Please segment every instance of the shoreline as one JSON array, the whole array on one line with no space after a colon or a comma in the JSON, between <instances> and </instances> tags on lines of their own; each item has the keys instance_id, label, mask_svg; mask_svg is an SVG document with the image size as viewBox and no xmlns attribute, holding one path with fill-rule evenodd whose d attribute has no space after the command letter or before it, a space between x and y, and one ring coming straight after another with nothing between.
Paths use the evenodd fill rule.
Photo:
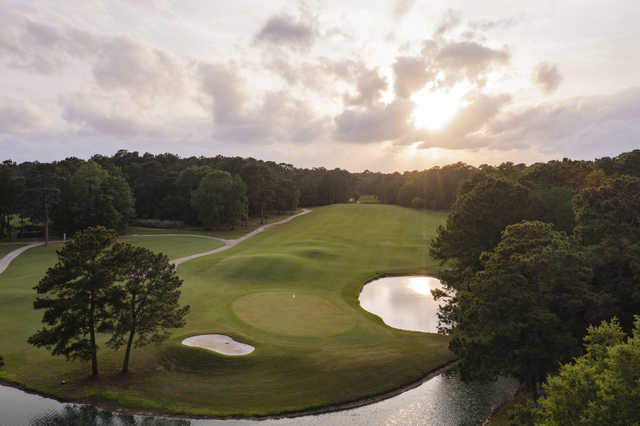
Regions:
<instances>
[{"instance_id":1,"label":"shoreline","mask_svg":"<svg viewBox=\"0 0 640 426\"><path fill-rule=\"evenodd\" d=\"M0 378L0 385L20 390L26 393L54 400L62 404L70 404L80 406L90 406L100 411L107 411L115 414L162 418L166 419L181 420L275 420L325 414L357 408L373 404L396 396L416 388L440 374L452 368L457 364L457 360L452 360L432 370L417 380L386 392L349 401L318 407L261 416L249 415L233 415L223 416L190 414L186 413L178 414L160 411L130 408L106 401L89 399L81 400L66 399L28 387L23 384Z\"/></svg>"}]
</instances>

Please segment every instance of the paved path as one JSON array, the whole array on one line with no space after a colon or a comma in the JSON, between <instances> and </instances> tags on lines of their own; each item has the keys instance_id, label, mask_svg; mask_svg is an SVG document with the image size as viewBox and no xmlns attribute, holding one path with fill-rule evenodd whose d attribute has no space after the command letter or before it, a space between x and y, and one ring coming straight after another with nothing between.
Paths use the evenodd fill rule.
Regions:
<instances>
[{"instance_id":1,"label":"paved path","mask_svg":"<svg viewBox=\"0 0 640 426\"><path fill-rule=\"evenodd\" d=\"M288 222L299 216L310 213L311 209L304 209L299 213L279 221L261 226L253 231L237 239L233 239L229 240L205 235L191 234L132 234L124 236L126 237L168 237L172 236L179 237L191 237L217 240L223 242L224 246L215 249L210 251L199 253L185 257L171 260L172 264L177 265L193 259L217 253L228 249L251 237L272 227ZM0 274L2 274L13 260L25 251L31 248L44 245L44 242L40 241L23 246L9 253L4 257L0 259ZM50 241L50 244L55 243L60 243L63 241Z\"/></svg>"},{"instance_id":2,"label":"paved path","mask_svg":"<svg viewBox=\"0 0 640 426\"><path fill-rule=\"evenodd\" d=\"M245 240L272 227L286 223L299 216L307 214L312 211L309 209L303 209L303 211L282 220L269 224L263 225L251 232L237 239L232 240L228 240L211 237L220 241L224 242L225 245L213 250L184 257L172 260L171 263L177 265L193 259L213 254L230 249L231 248Z\"/></svg>"},{"instance_id":3,"label":"paved path","mask_svg":"<svg viewBox=\"0 0 640 426\"><path fill-rule=\"evenodd\" d=\"M43 245L43 242L34 242L36 243L29 244L21 247L8 253L7 255L0 259L0 274L4 272L9 265L14 259L25 251L31 248Z\"/></svg>"}]
</instances>

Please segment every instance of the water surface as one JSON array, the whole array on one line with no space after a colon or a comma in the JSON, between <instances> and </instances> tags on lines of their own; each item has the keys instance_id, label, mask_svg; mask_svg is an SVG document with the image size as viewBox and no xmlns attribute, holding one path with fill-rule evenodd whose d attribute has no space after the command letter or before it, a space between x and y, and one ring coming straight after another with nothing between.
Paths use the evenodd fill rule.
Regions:
<instances>
[{"instance_id":1,"label":"water surface","mask_svg":"<svg viewBox=\"0 0 640 426\"><path fill-rule=\"evenodd\" d=\"M438 324L437 314L439 305L432 297L431 290L442 288L440 281L436 278L423 276L400 276L382 278L369 282L363 288L359 298L361 306L367 311L379 316L388 325L395 328L406 330L436 333Z\"/></svg>"}]
</instances>

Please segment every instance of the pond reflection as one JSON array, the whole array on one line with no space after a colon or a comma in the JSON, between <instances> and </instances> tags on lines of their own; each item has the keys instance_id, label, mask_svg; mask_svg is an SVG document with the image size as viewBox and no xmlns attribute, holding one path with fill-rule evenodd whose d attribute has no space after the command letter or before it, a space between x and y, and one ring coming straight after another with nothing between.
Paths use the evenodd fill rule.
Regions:
<instances>
[{"instance_id":1,"label":"pond reflection","mask_svg":"<svg viewBox=\"0 0 640 426\"><path fill-rule=\"evenodd\" d=\"M365 285L359 297L360 304L365 310L379 316L388 325L395 328L406 330L436 333L438 324L437 312L439 305L434 301L430 290L441 289L441 283L437 278L422 276L403 276L401 277L385 277L370 282Z\"/></svg>"},{"instance_id":2,"label":"pond reflection","mask_svg":"<svg viewBox=\"0 0 640 426\"><path fill-rule=\"evenodd\" d=\"M0 385L0 426L126 426L130 425L143 426L234 426L241 425L264 426L330 426L415 425L481 425L493 409L512 397L518 386L515 380L501 378L491 383L465 383L460 381L454 368L425 382L416 388L393 397L373 404L349 410L301 417L267 420L234 420L174 419L158 417L133 416L97 410L93 407L62 403L18 390Z\"/></svg>"}]
</instances>

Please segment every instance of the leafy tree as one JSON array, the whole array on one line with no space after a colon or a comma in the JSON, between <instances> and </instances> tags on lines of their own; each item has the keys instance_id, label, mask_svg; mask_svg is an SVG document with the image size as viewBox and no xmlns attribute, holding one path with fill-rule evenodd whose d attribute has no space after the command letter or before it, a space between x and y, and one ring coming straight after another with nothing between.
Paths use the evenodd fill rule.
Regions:
<instances>
[{"instance_id":1,"label":"leafy tree","mask_svg":"<svg viewBox=\"0 0 640 426\"><path fill-rule=\"evenodd\" d=\"M456 302L456 291L468 286L468 281L482 266L480 258L481 253L492 249L497 245L506 226L516 223L526 218L529 198L527 189L519 184L482 173L477 173L462 186L455 203L447 219L446 227L438 227L437 236L432 242L430 253L436 259L447 265L441 274L443 289L435 293L436 298L443 300L443 307L439 313L441 331L445 331L455 324L454 309Z\"/></svg>"},{"instance_id":2,"label":"leafy tree","mask_svg":"<svg viewBox=\"0 0 640 426\"><path fill-rule=\"evenodd\" d=\"M0 367L1 369L4 365L4 360L2 356L0 356Z\"/></svg>"},{"instance_id":3,"label":"leafy tree","mask_svg":"<svg viewBox=\"0 0 640 426\"><path fill-rule=\"evenodd\" d=\"M590 327L584 341L586 353L573 361L562 366L558 374L549 377L544 387L546 395L538 401L539 406L515 407L514 417L520 420L528 418L527 424L552 425L618 425L623 426L640 424L640 346L640 317L636 316L633 335L625 340L625 336L619 323L615 318L608 322L603 322L597 327Z\"/></svg>"},{"instance_id":4,"label":"leafy tree","mask_svg":"<svg viewBox=\"0 0 640 426\"><path fill-rule=\"evenodd\" d=\"M11 229L11 217L20 211L20 203L24 189L24 178L16 163L6 160L0 164L0 238L10 233Z\"/></svg>"},{"instance_id":5,"label":"leafy tree","mask_svg":"<svg viewBox=\"0 0 640 426\"><path fill-rule=\"evenodd\" d=\"M161 253L156 254L146 248L136 247L126 243L116 243L109 254L109 262L117 273L117 278L121 283L118 287L118 294L114 307L114 325L112 337L106 344L116 349L126 346L122 372L126 373L128 369L132 346L139 347L155 342L160 342L168 337L167 329L184 327L184 319L190 308L179 306L180 288L183 282L177 275L175 267L169 263L167 256Z\"/></svg>"},{"instance_id":6,"label":"leafy tree","mask_svg":"<svg viewBox=\"0 0 640 426\"><path fill-rule=\"evenodd\" d=\"M70 198L71 202L67 213L72 217L71 231L76 231L91 226L101 225L109 228L122 229L127 225L134 212L134 200L131 190L124 177L117 175L111 175L97 163L89 161L78 168L71 178L69 184Z\"/></svg>"},{"instance_id":7,"label":"leafy tree","mask_svg":"<svg viewBox=\"0 0 640 426\"><path fill-rule=\"evenodd\" d=\"M235 225L246 217L247 207L246 190L246 186L239 176L233 177L227 172L219 170L211 170L201 181L197 189L192 192L191 199L192 206L197 213L200 221L205 227L212 228L222 224L226 224Z\"/></svg>"},{"instance_id":8,"label":"leafy tree","mask_svg":"<svg viewBox=\"0 0 640 426\"><path fill-rule=\"evenodd\" d=\"M56 185L57 176L54 164L40 163L35 162L29 169L26 174L26 188L24 193L23 206L23 213L28 216L33 220L40 220L43 222L45 241L45 246L48 246L49 238L49 229L51 213L60 200L60 190Z\"/></svg>"},{"instance_id":9,"label":"leafy tree","mask_svg":"<svg viewBox=\"0 0 640 426\"><path fill-rule=\"evenodd\" d=\"M180 172L176 180L176 188L179 193L177 196L182 212L182 219L189 223L197 223L198 218L197 213L194 209L191 202L191 195L194 190L196 190L205 176L213 171L213 169L207 166L189 166Z\"/></svg>"},{"instance_id":10,"label":"leafy tree","mask_svg":"<svg viewBox=\"0 0 640 426\"><path fill-rule=\"evenodd\" d=\"M458 355L463 379L489 380L499 375L510 375L516 377L536 395L540 384L546 375L554 369L558 362L566 361L579 352L579 343L584 333L587 312L594 302L590 290L591 270L579 246L563 233L554 231L552 225L535 221L525 222L506 227L497 247L481 256L481 270L475 273L467 286L458 289L453 309L455 324L450 345L451 350Z\"/></svg>"},{"instance_id":11,"label":"leafy tree","mask_svg":"<svg viewBox=\"0 0 640 426\"><path fill-rule=\"evenodd\" d=\"M575 235L580 242L587 247L591 262L594 266L594 286L600 296L606 303L600 317L618 316L625 330L630 330L633 322L632 314L640 310L640 178L624 175L604 179L601 185L583 189L574 199L574 206L576 217Z\"/></svg>"},{"instance_id":12,"label":"leafy tree","mask_svg":"<svg viewBox=\"0 0 640 426\"><path fill-rule=\"evenodd\" d=\"M51 350L53 355L63 355L70 359L91 360L92 375L98 375L96 333L108 330L113 326L107 307L114 296L113 288L114 272L106 261L105 250L117 240L117 233L102 227L91 227L75 234L72 240L58 251L58 261L55 266L48 269L45 275L35 287L38 296L34 302L34 309L45 309L42 322L46 325L35 334L29 338L28 342L38 347L44 347Z\"/></svg>"}]
</instances>

